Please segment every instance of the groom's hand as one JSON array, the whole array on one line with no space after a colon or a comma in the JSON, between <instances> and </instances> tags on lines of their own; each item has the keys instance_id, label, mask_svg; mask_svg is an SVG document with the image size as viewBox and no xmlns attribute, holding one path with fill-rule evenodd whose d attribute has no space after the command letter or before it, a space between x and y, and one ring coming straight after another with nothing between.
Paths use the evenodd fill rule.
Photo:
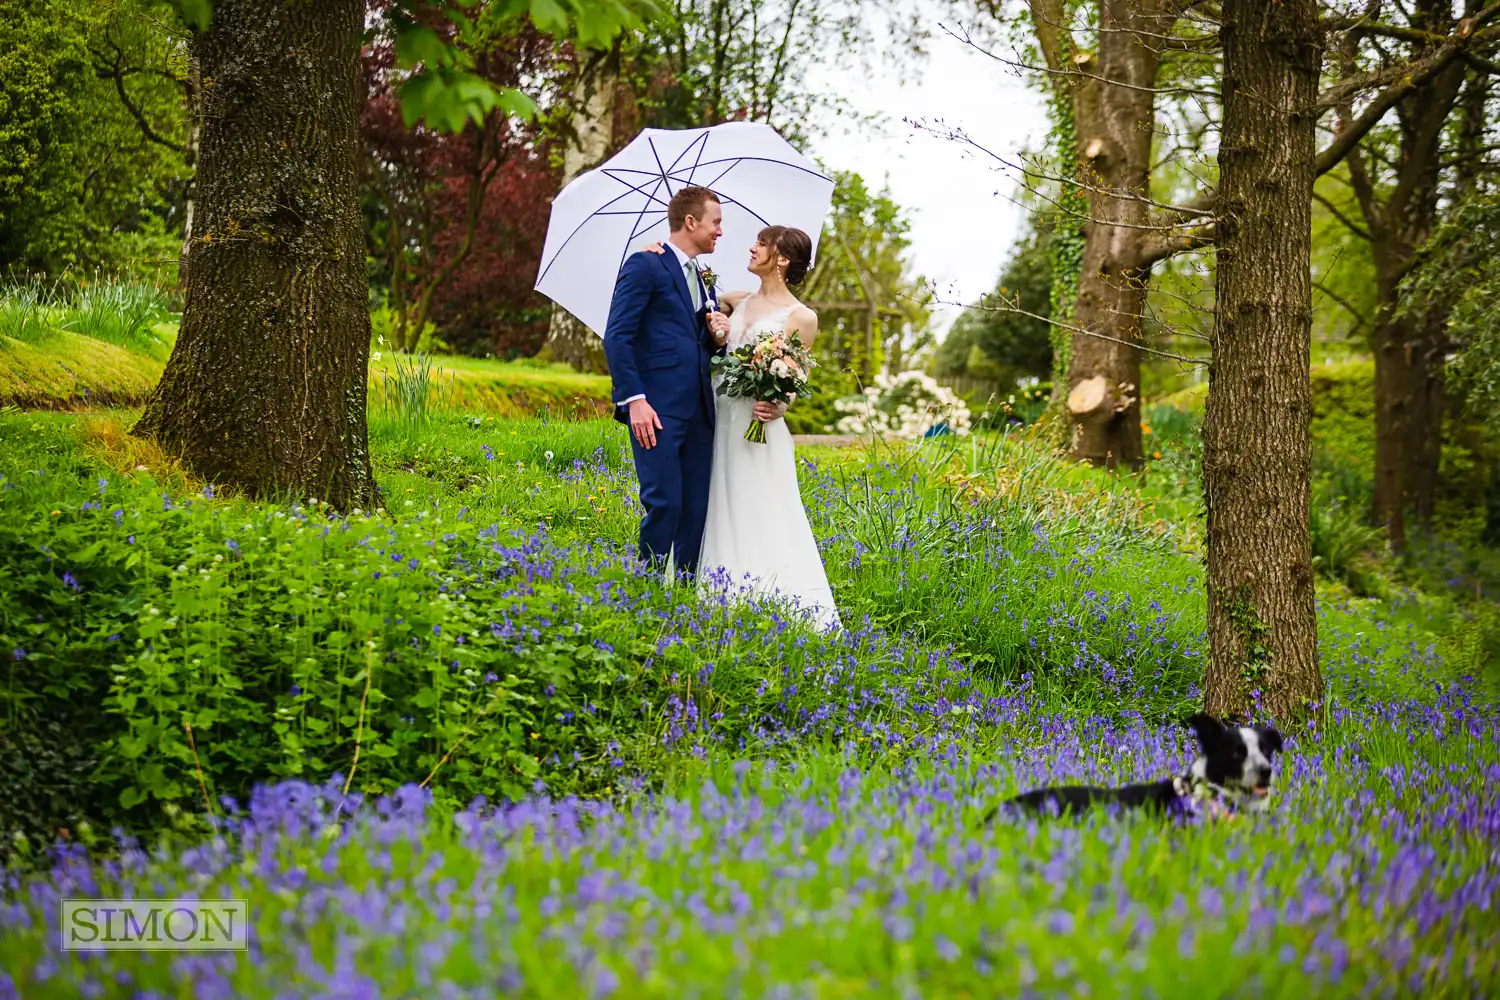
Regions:
<instances>
[{"instance_id":1,"label":"groom's hand","mask_svg":"<svg viewBox=\"0 0 1500 1000\"><path fill-rule=\"evenodd\" d=\"M662 429L662 425L656 412L644 398L630 402L628 412L629 422L633 435L643 448L649 450L656 445L656 431Z\"/></svg>"},{"instance_id":2,"label":"groom's hand","mask_svg":"<svg viewBox=\"0 0 1500 1000\"><path fill-rule=\"evenodd\" d=\"M716 343L723 346L727 341L730 325L728 317L724 314L716 310L712 310L707 313L707 323Z\"/></svg>"}]
</instances>

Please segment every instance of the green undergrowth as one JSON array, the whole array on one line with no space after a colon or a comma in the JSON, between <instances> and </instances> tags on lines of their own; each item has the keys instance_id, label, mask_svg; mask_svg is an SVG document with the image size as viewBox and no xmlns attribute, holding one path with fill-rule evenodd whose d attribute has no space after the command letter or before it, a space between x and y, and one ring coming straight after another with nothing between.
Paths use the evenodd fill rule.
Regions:
<instances>
[{"instance_id":1,"label":"green undergrowth","mask_svg":"<svg viewBox=\"0 0 1500 1000\"><path fill-rule=\"evenodd\" d=\"M0 603L0 709L14 816L156 824L167 808L195 810L266 780L353 774L352 787L374 793L425 781L448 803L547 790L608 796L624 776L661 774L685 753L777 755L856 740L886 755L964 723L962 705L1022 696L1036 711L1170 721L1197 703L1204 659L1200 565L1186 533L1131 487L1048 470L1053 459L1019 439L802 454L801 485L848 633L825 637L795 625L774 605L727 604L643 577L630 558L639 512L624 430L611 421L433 415L418 425L377 416L369 429L386 511L335 516L313 504L260 504L212 492L124 433L134 414L0 413L0 559L8 584ZM1351 599L1323 601L1321 650L1334 692L1392 695L1448 682L1478 647L1446 605L1425 617Z\"/></svg>"},{"instance_id":2,"label":"green undergrowth","mask_svg":"<svg viewBox=\"0 0 1500 1000\"><path fill-rule=\"evenodd\" d=\"M686 732L713 745L770 741L817 709L819 689L786 680L823 668L831 644L849 656L847 667L916 675L927 654L866 632L834 641L792 629L774 607L748 610L699 603L693 592L652 582L629 557L638 514L622 429L612 422L436 416L419 427L379 418L370 425L385 511L334 517L315 505L249 503L193 482L124 437L131 412L80 420L60 414L0 415L0 556L9 583L0 606L0 643L8 653L0 689L16 815L76 815L146 825L165 808L203 806L271 779L353 772L366 792L426 780L450 802L481 794L518 798L539 782L559 792L607 793L620 774L648 772L683 723L670 713L689 698L704 717ZM951 670L915 683L933 689L961 681Z\"/></svg>"}]
</instances>

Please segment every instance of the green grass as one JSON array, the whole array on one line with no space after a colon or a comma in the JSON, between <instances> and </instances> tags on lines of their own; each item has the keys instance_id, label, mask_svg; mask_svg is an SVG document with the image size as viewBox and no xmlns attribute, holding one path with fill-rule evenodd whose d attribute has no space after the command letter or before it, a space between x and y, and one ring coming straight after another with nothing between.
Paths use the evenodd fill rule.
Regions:
<instances>
[{"instance_id":1,"label":"green grass","mask_svg":"<svg viewBox=\"0 0 1500 1000\"><path fill-rule=\"evenodd\" d=\"M605 376L575 372L565 364L541 365L530 362L511 362L443 355L429 358L434 380L444 384L434 387L433 406L457 412L471 412L507 417L520 417L545 412L561 417L596 414L609 405L609 379ZM371 363L372 402L384 399L384 387L395 379L397 366L412 362L387 351Z\"/></svg>"},{"instance_id":2,"label":"green grass","mask_svg":"<svg viewBox=\"0 0 1500 1000\"><path fill-rule=\"evenodd\" d=\"M111 343L53 327L43 339L24 341L0 336L0 406L10 405L31 409L73 409L98 405L133 405L144 401L159 380L163 365L157 359Z\"/></svg>"},{"instance_id":3,"label":"green grass","mask_svg":"<svg viewBox=\"0 0 1500 1000\"><path fill-rule=\"evenodd\" d=\"M0 335L0 404L33 409L75 409L93 405L133 406L142 404L159 380L176 333L176 323L159 322L150 327L156 345L148 351L57 326L47 326L27 341ZM563 365L543 367L523 363L441 356L431 362L444 375L445 389L434 397L435 406L501 416L526 416L547 410L560 416L597 411L608 402L608 378L575 372ZM388 352L371 365L371 407L380 407L386 376L394 376L397 360Z\"/></svg>"},{"instance_id":4,"label":"green grass","mask_svg":"<svg viewBox=\"0 0 1500 1000\"><path fill-rule=\"evenodd\" d=\"M31 668L54 680L3 687L7 716L17 722L88 707L75 721L114 769L100 770L91 800L99 815L149 823L161 805L201 799L198 766L216 788L241 796L258 780L329 772L351 761L369 642L382 659L381 757L365 759L360 786L374 792L426 776L455 741L507 719L501 743L471 746L435 785L459 801L485 788L520 795L538 776L557 788L597 791L609 774L566 759L575 750L597 763L609 742L641 772L656 769L666 701L691 689L692 663L717 663L726 718L704 731L709 742L783 738L824 695L815 688L784 702L782 674L832 654L838 643L785 638L774 615L695 605L690 595L658 590L627 566L639 510L622 428L604 420L518 420L435 412L419 422L376 415L370 436L387 513L329 520L317 509L266 507L208 493L148 446L124 435L134 416L0 415L0 454L8 458L0 504L13 615L0 620L0 645L26 650ZM1022 437L827 455L801 472L807 503L845 619L856 629L848 669L908 675L936 655L920 686L924 693L1021 690L1040 711L1114 714L1124 707L1155 721L1179 716L1196 701L1203 667L1201 586L1191 533L1179 531L1127 483L1066 467ZM552 684L560 705L616 675L637 678L594 727L546 726L537 691ZM434 662L512 678L515 700L478 699L446 670L419 681ZM1398 643L1381 668L1418 686L1451 676ZM544 628L517 645L499 639L541 603L573 626L565 636ZM1348 641L1324 641L1324 661L1360 678L1369 655ZM198 719L200 759L191 761L177 714L209 700L219 707ZM294 710L296 739L240 741ZM1406 629L1422 649L1439 641L1433 620ZM53 606L54 618L28 624L21 607ZM679 664L681 689L659 683L663 663ZM154 722L120 743L146 705ZM905 724L890 705L860 715ZM757 737L754 719L781 719Z\"/></svg>"}]
</instances>

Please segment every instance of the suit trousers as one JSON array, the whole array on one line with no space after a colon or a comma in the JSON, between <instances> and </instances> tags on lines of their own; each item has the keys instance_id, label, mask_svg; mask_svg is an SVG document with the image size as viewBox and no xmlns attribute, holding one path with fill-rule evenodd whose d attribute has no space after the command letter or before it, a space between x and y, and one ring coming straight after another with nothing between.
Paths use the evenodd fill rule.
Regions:
<instances>
[{"instance_id":1,"label":"suit trousers","mask_svg":"<svg viewBox=\"0 0 1500 1000\"><path fill-rule=\"evenodd\" d=\"M707 512L714 443L714 426L700 399L698 410L690 419L659 414L662 427L656 434L656 446L647 450L632 436L631 440L644 514L640 527L639 552L642 559L659 567L664 566L670 554L678 570L695 574L701 550Z\"/></svg>"}]
</instances>

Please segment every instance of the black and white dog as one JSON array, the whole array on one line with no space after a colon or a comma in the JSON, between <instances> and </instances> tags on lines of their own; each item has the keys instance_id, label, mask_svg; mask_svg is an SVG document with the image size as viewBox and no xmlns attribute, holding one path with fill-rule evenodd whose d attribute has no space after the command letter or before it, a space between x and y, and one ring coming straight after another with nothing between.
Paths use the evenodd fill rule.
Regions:
<instances>
[{"instance_id":1,"label":"black and white dog","mask_svg":"<svg viewBox=\"0 0 1500 1000\"><path fill-rule=\"evenodd\" d=\"M1185 774L1154 782L1133 784L1115 788L1074 785L1037 788L994 806L983 819L986 824L1000 811L1075 816L1092 807L1114 804L1124 809L1141 809L1154 812L1189 814L1204 809L1219 813L1243 810L1258 812L1268 808L1273 755L1283 749L1280 733L1270 726L1232 727L1207 714L1197 713L1185 720L1197 736L1201 752Z\"/></svg>"}]
</instances>

